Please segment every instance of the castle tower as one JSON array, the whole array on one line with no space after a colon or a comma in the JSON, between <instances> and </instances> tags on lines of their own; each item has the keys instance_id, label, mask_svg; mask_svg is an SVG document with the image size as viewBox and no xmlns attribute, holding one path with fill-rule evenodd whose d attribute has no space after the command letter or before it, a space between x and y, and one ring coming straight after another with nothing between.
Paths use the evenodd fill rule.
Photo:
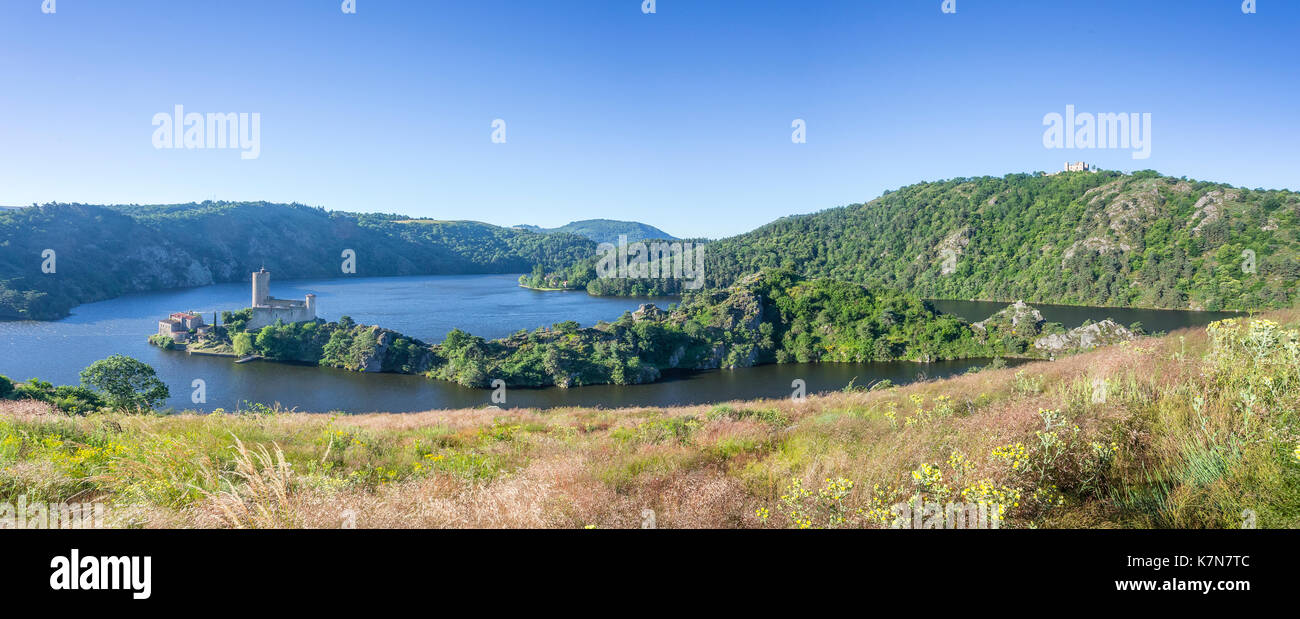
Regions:
<instances>
[{"instance_id":1,"label":"castle tower","mask_svg":"<svg viewBox=\"0 0 1300 619\"><path fill-rule=\"evenodd\" d=\"M266 306L269 295L269 283L270 273L263 268L257 272L252 273L252 307Z\"/></svg>"},{"instance_id":2,"label":"castle tower","mask_svg":"<svg viewBox=\"0 0 1300 619\"><path fill-rule=\"evenodd\" d=\"M314 320L316 317L316 295L308 293L305 298L306 316L306 320Z\"/></svg>"}]
</instances>

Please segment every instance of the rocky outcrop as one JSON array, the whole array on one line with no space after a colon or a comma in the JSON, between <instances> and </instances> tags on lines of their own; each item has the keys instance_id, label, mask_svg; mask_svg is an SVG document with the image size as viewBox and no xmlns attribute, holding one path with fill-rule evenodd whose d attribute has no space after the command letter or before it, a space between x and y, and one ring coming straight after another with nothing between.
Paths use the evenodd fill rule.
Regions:
<instances>
[{"instance_id":1,"label":"rocky outcrop","mask_svg":"<svg viewBox=\"0 0 1300 619\"><path fill-rule=\"evenodd\" d=\"M982 321L975 323L971 326L980 331L986 331L991 327L1004 327L1009 326L1018 331L1028 330L1037 333L1046 321L1039 310L1019 300Z\"/></svg>"},{"instance_id":2,"label":"rocky outcrop","mask_svg":"<svg viewBox=\"0 0 1300 619\"><path fill-rule=\"evenodd\" d=\"M1193 235L1199 235L1205 226L1213 224L1224 216L1225 202L1235 202L1240 196L1239 192L1232 190L1215 190L1209 192L1200 198L1194 205L1195 210L1190 218L1190 222L1196 223L1193 229Z\"/></svg>"},{"instance_id":3,"label":"rocky outcrop","mask_svg":"<svg viewBox=\"0 0 1300 619\"><path fill-rule=\"evenodd\" d=\"M1053 334L1037 339L1034 343L1034 348L1041 351L1052 353L1080 350L1084 350L1134 339L1136 335L1130 330L1108 319L1099 322L1078 327L1063 334Z\"/></svg>"},{"instance_id":4,"label":"rocky outcrop","mask_svg":"<svg viewBox=\"0 0 1300 619\"><path fill-rule=\"evenodd\" d=\"M393 355L391 347L394 341L403 337L400 333L378 327L372 327L375 334L375 343L372 349L361 352L358 371L367 372L381 372L422 373L430 369L433 363L433 353L426 347L421 346L417 347L419 358L411 358L409 369L399 370L396 366L405 365L407 361L394 358L402 355Z\"/></svg>"},{"instance_id":5,"label":"rocky outcrop","mask_svg":"<svg viewBox=\"0 0 1300 619\"><path fill-rule=\"evenodd\" d=\"M641 304L636 311L631 314L634 321L650 320L651 321L661 321L667 318L668 314L665 310L659 308L653 304Z\"/></svg>"}]
</instances>

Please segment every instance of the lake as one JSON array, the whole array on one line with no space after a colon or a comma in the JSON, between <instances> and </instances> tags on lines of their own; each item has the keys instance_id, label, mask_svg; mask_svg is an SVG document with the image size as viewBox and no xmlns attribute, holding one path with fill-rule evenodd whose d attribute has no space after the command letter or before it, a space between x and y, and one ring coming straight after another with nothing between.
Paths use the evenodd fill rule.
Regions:
<instances>
[{"instance_id":1,"label":"lake","mask_svg":"<svg viewBox=\"0 0 1300 619\"><path fill-rule=\"evenodd\" d=\"M228 358L199 356L153 348L145 339L157 330L157 321L178 310L200 311L210 323L212 312L245 308L249 301L249 284L240 283L136 294L76 307L68 318L51 322L0 322L0 373L18 381L36 377L58 384L77 384L79 369L117 352L151 364L173 393L166 405L179 409L234 409L242 402L276 403L302 411L397 412L490 405L490 392L417 376L356 373L333 369L264 362L235 364ZM468 275L285 281L270 281L273 296L294 299L316 293L319 317L330 321L346 315L363 324L377 324L434 344L454 327L489 339L573 319L588 327L600 320L612 321L644 302L666 307L673 299L591 297L581 292L539 292L518 287L516 275ZM955 375L988 361L970 360L922 364L906 362L771 365L745 369L684 373L650 385L509 390L505 406L538 407L576 406L609 407L697 404L744 398L789 397L793 379L804 379L809 393L839 389L854 379L859 386L887 378L896 383ZM1041 305L1045 318L1072 328L1087 319L1112 318L1125 325L1140 319L1149 332L1199 326L1229 314ZM1007 304L963 301L934 301L936 308L974 321L984 318ZM207 403L191 403L191 383L202 378L206 388Z\"/></svg>"}]
</instances>

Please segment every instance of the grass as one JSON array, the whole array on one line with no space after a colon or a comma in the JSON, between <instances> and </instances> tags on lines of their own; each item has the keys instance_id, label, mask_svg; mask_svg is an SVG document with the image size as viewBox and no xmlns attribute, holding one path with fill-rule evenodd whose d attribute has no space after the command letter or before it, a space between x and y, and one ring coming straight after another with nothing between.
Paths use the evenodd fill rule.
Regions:
<instances>
[{"instance_id":1,"label":"grass","mask_svg":"<svg viewBox=\"0 0 1300 619\"><path fill-rule=\"evenodd\" d=\"M643 509L654 510L659 527L875 527L889 525L888 505L914 500L979 501L1004 505L1006 527L1236 527L1252 512L1260 528L1300 528L1300 331L1300 312L1292 310L1100 349L1072 357L881 390L849 390L794 400L766 400L656 409L457 410L358 415L288 413L261 407L253 413L64 416L37 402L0 401L0 502L106 502L112 527L640 527Z\"/></svg>"}]
</instances>

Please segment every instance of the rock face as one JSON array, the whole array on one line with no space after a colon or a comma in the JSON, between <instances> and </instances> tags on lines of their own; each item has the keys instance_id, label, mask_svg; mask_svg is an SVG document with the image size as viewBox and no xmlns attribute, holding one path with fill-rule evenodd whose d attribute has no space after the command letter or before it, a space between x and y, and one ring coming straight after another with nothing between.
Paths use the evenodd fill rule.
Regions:
<instances>
[{"instance_id":1,"label":"rock face","mask_svg":"<svg viewBox=\"0 0 1300 619\"><path fill-rule=\"evenodd\" d=\"M1018 330L1029 330L1037 333L1045 322L1041 313L1036 309L1020 300L982 321L974 323L972 326L980 330L986 330L991 326L1004 326L1008 324Z\"/></svg>"},{"instance_id":2,"label":"rock face","mask_svg":"<svg viewBox=\"0 0 1300 619\"><path fill-rule=\"evenodd\" d=\"M1132 331L1108 319L1100 322L1078 327L1063 334L1054 334L1037 339L1034 343L1035 349L1053 353L1074 350L1085 350L1122 341L1133 340L1136 336Z\"/></svg>"},{"instance_id":3,"label":"rock face","mask_svg":"<svg viewBox=\"0 0 1300 619\"><path fill-rule=\"evenodd\" d=\"M363 372L388 372L393 371L394 360L390 358L390 347L400 334L394 331L377 327L372 327L375 334L375 344L373 349L362 353L360 360L360 366L357 370ZM432 365L433 358L430 350L425 347L417 360L413 360L413 366L409 373L421 373L428 370Z\"/></svg>"},{"instance_id":4,"label":"rock face","mask_svg":"<svg viewBox=\"0 0 1300 619\"><path fill-rule=\"evenodd\" d=\"M661 321L667 318L668 314L665 310L659 308L653 304L641 304L636 311L631 314L634 321L650 320L653 321Z\"/></svg>"}]
</instances>

